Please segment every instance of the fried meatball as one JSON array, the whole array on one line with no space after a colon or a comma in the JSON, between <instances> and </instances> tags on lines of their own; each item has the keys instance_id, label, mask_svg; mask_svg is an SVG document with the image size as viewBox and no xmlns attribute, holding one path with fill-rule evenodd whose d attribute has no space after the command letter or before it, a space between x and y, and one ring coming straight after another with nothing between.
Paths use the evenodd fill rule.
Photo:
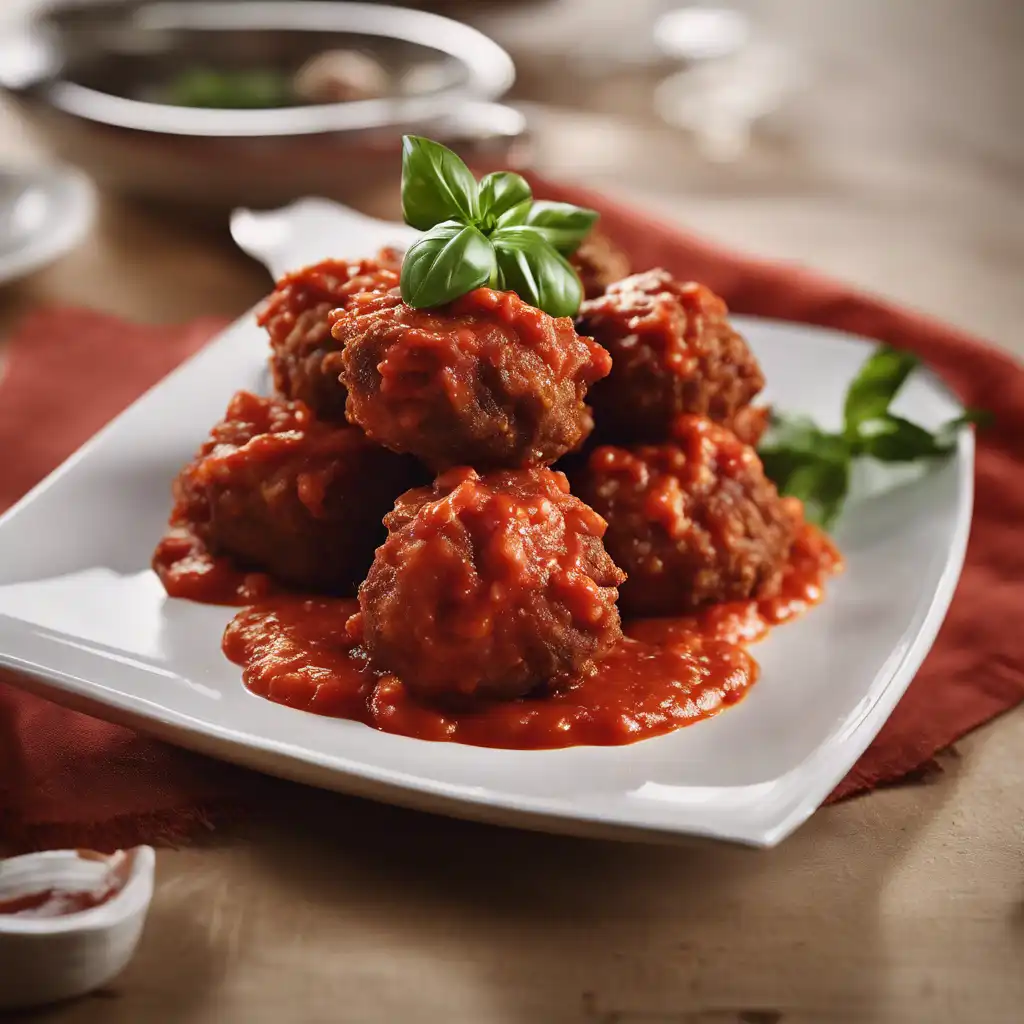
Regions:
<instances>
[{"instance_id":1,"label":"fried meatball","mask_svg":"<svg viewBox=\"0 0 1024 1024\"><path fill-rule=\"evenodd\" d=\"M464 463L480 469L548 464L581 443L593 426L584 398L589 386L610 372L611 362L607 352L588 338L578 336L570 318L555 318L529 305L513 293L480 288L439 309L414 309L403 303L396 291L383 296L362 296L332 314L334 339L342 348L343 382L348 390L347 416L377 442L395 451L413 453L438 470Z\"/></svg>"},{"instance_id":2,"label":"fried meatball","mask_svg":"<svg viewBox=\"0 0 1024 1024\"><path fill-rule=\"evenodd\" d=\"M359 591L360 612L353 625L375 664L397 674L414 692L435 701L461 703L477 698L512 699L554 679L587 674L621 636L615 588L624 578L603 547L604 520L570 493L565 475L546 469L499 471L482 476L467 467L457 467L440 476L431 488L414 489L401 497L385 520L389 533Z\"/></svg>"},{"instance_id":3,"label":"fried meatball","mask_svg":"<svg viewBox=\"0 0 1024 1024\"><path fill-rule=\"evenodd\" d=\"M603 295L608 286L627 276L631 271L629 259L605 234L592 230L569 260L579 276L584 288L585 298L590 299Z\"/></svg>"},{"instance_id":4,"label":"fried meatball","mask_svg":"<svg viewBox=\"0 0 1024 1024\"><path fill-rule=\"evenodd\" d=\"M375 447L356 427L327 424L315 419L306 405L239 392L196 456L174 482L175 504L170 524L188 526L213 554L230 556L240 567L267 572L278 580L298 588L352 595L371 564L375 547L384 539L383 516L390 510L397 495L424 478L415 461Z\"/></svg>"},{"instance_id":5,"label":"fried meatball","mask_svg":"<svg viewBox=\"0 0 1024 1024\"><path fill-rule=\"evenodd\" d=\"M383 250L376 258L356 261L327 260L286 275L280 279L258 318L269 334L272 353L270 361L276 390L285 398L304 402L320 419L344 423L346 392L339 379L341 369L339 347L331 336L328 314L333 309L344 306L352 296L368 292L386 291L399 283L401 255L392 250Z\"/></svg>"},{"instance_id":6,"label":"fried meatball","mask_svg":"<svg viewBox=\"0 0 1024 1024\"><path fill-rule=\"evenodd\" d=\"M700 414L740 430L746 443L755 443L765 425L764 416L740 415L765 384L761 369L743 338L730 326L724 301L700 284L678 282L661 269L626 278L610 286L604 296L583 303L579 316L579 331L592 336L612 354L613 366L610 376L591 391L596 427L596 436L611 443L660 442L668 439L675 418L682 413Z\"/></svg>"},{"instance_id":7,"label":"fried meatball","mask_svg":"<svg viewBox=\"0 0 1024 1024\"><path fill-rule=\"evenodd\" d=\"M790 499L781 499L773 483L765 476L756 452L722 427L703 417L684 416L676 423L674 443L626 448L603 446L593 452L586 467L573 476L574 491L608 521L605 546L628 577L619 594L623 613L646 616L683 614L715 602L772 596L777 592L798 522Z\"/></svg>"}]
</instances>

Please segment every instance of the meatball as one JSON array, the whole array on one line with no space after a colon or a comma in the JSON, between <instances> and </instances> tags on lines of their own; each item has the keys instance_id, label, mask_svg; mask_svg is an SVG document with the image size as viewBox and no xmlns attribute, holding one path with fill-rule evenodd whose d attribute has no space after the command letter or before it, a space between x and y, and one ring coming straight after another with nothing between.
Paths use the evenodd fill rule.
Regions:
<instances>
[{"instance_id":1,"label":"meatball","mask_svg":"<svg viewBox=\"0 0 1024 1024\"><path fill-rule=\"evenodd\" d=\"M722 427L703 417L684 416L676 423L674 443L626 448L606 446L595 449L586 466L573 477L574 491L609 522L605 540L609 553L629 576L619 592L623 613L652 616L687 613L710 603L776 595L798 522L792 500L780 498L773 483L765 476L756 452Z\"/></svg>"},{"instance_id":2,"label":"meatball","mask_svg":"<svg viewBox=\"0 0 1024 1024\"><path fill-rule=\"evenodd\" d=\"M764 413L744 413L752 399L765 386L761 369L743 338L728 324L726 304L710 290L696 283L679 283L663 270L654 270L613 283L602 297L584 303L579 314L580 331L592 336L612 354L612 374L591 392L597 437L612 443L657 442L668 440L675 417L684 413L699 414L738 429L747 443L755 443L765 425Z\"/></svg>"},{"instance_id":3,"label":"meatball","mask_svg":"<svg viewBox=\"0 0 1024 1024\"><path fill-rule=\"evenodd\" d=\"M399 494L424 478L412 460L377 448L357 428L326 424L315 419L306 405L239 392L196 456L174 482L175 504L170 524L190 527L212 554L229 556L242 567L263 571L292 586L341 594L353 594L371 564L375 547L385 538L382 520Z\"/></svg>"},{"instance_id":4,"label":"meatball","mask_svg":"<svg viewBox=\"0 0 1024 1024\"><path fill-rule=\"evenodd\" d=\"M584 398L589 386L609 373L612 364L607 352L588 338L578 336L570 318L555 318L527 304L515 294L480 287L441 309L411 309L395 292L382 296L363 296L332 314L334 339L342 348L343 382L348 390L347 416L372 438L394 451L412 453L439 470L463 463L480 469L548 464L581 443L593 426Z\"/></svg>"},{"instance_id":5,"label":"meatball","mask_svg":"<svg viewBox=\"0 0 1024 1024\"><path fill-rule=\"evenodd\" d=\"M583 676L621 637L615 587L625 578L603 547L604 520L570 493L565 475L546 469L499 471L481 476L467 467L456 467L439 477L431 488L414 489L401 497L385 520L389 533L359 591L360 612L350 629L360 635L373 663L398 675L413 692L438 702L461 703L476 698L513 699L559 677Z\"/></svg>"},{"instance_id":6,"label":"meatball","mask_svg":"<svg viewBox=\"0 0 1024 1024\"><path fill-rule=\"evenodd\" d=\"M304 402L321 419L344 423L346 392L339 379L341 369L339 347L331 336L328 314L331 310L343 306L354 296L362 293L386 291L398 284L401 258L396 251L384 250L375 258L356 261L327 260L284 276L277 284L257 321L268 330L272 352L271 365L275 388L285 398Z\"/></svg>"},{"instance_id":7,"label":"meatball","mask_svg":"<svg viewBox=\"0 0 1024 1024\"><path fill-rule=\"evenodd\" d=\"M627 276L631 269L628 257L603 233L595 231L589 234L569 260L579 276L583 285L585 297L591 299L603 295L608 286Z\"/></svg>"}]
</instances>

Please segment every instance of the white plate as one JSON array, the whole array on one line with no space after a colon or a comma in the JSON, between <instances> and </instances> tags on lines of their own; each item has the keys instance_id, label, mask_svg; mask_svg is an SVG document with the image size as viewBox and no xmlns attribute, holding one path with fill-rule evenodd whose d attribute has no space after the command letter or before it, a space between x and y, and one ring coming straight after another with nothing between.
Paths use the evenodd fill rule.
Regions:
<instances>
[{"instance_id":1,"label":"white plate","mask_svg":"<svg viewBox=\"0 0 1024 1024\"><path fill-rule=\"evenodd\" d=\"M95 191L88 179L78 172L67 168L50 168L28 172L0 171L0 284L22 277L46 265L72 249L84 238L94 219L96 206Z\"/></svg>"},{"instance_id":2,"label":"white plate","mask_svg":"<svg viewBox=\"0 0 1024 1024\"><path fill-rule=\"evenodd\" d=\"M23 673L25 687L68 705L132 725L201 752L320 786L424 809L507 824L572 833L654 838L700 835L769 846L786 836L813 812L872 740L908 685L934 639L956 585L970 526L974 437L965 431L953 458L926 468L873 480L861 477L835 536L849 563L821 606L799 621L780 628L755 649L763 675L744 701L717 717L632 746L541 751L505 751L416 740L278 706L248 693L218 645L232 610L167 599L147 564L169 510L169 483L239 387L258 388L264 379L265 341L248 315L125 412L0 521L0 664ZM836 425L847 384L871 349L868 342L811 327L736 318L763 365L777 406ZM923 372L913 377L900 400L901 411L932 428L958 413L957 404L938 381ZM329 233L338 256L374 248L365 221L347 235L329 217L313 227ZM279 223L276 254L298 252ZM305 239L302 256L316 257L325 240Z\"/></svg>"}]
</instances>

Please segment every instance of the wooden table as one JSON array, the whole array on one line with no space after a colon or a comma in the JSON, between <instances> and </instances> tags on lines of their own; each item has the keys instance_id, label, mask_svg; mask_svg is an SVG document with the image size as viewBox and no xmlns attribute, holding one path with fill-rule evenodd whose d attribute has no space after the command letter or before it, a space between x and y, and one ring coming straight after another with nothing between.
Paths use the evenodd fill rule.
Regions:
<instances>
[{"instance_id":1,"label":"wooden table","mask_svg":"<svg viewBox=\"0 0 1024 1024\"><path fill-rule=\"evenodd\" d=\"M883 791L820 812L777 851L757 852L721 846L649 847L557 838L456 822L291 787L287 807L211 835L200 847L159 853L157 895L139 954L110 991L31 1018L65 1024L258 1024L265 1021L457 1024L681 1024L685 1022L977 1022L1022 1020L1024 993L1024 712L1016 712L963 740L934 783ZM1022 141L1019 122L1021 19L1010 2L942 0L926 5L870 3L824 5L788 0L752 8L815 64L817 85L793 105L782 131L737 168L710 170L693 159L687 144L645 115L650 83L628 68L578 94L551 78L550 63L525 49L542 8L483 12L482 22L512 46L523 70L522 96L546 103L538 119L539 166L613 190L728 244L817 266L1024 351ZM107 200L97 227L83 248L28 280L0 291L0 332L24 311L45 303L85 303L145 321L174 321L205 313L239 314L266 290L263 272L231 249L225 240ZM0 154L30 159L31 144L0 114ZM551 17L572 19L581 0L562 0ZM616 5L595 1L612 32Z\"/></svg>"}]
</instances>

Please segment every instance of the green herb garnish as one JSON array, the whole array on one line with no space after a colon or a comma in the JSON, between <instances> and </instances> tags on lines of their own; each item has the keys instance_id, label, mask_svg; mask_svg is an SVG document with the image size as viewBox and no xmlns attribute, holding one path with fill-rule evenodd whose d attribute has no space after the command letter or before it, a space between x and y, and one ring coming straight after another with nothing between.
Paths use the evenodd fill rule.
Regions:
<instances>
[{"instance_id":1,"label":"green herb garnish","mask_svg":"<svg viewBox=\"0 0 1024 1024\"><path fill-rule=\"evenodd\" d=\"M180 106L199 108L242 109L276 108L295 104L290 78L285 74L271 70L216 70L201 68L193 68L182 72L169 83L166 89L166 102Z\"/></svg>"},{"instance_id":2,"label":"green herb garnish","mask_svg":"<svg viewBox=\"0 0 1024 1024\"><path fill-rule=\"evenodd\" d=\"M497 276L496 252L490 241L476 226L455 220L448 220L435 226L410 248L404 260L401 276L402 299L415 308L427 308L444 304L454 297L492 282Z\"/></svg>"},{"instance_id":3,"label":"green herb garnish","mask_svg":"<svg viewBox=\"0 0 1024 1024\"><path fill-rule=\"evenodd\" d=\"M477 182L463 161L444 146L416 135L403 137L402 203L405 222L426 233L409 248L402 266L401 289L403 300L417 309L439 306L483 285L514 291L526 302L556 317L576 315L584 295L580 280L566 258L576 250L597 219L597 212L563 203L535 202L528 181L513 172L491 173Z\"/></svg>"},{"instance_id":4,"label":"green herb garnish","mask_svg":"<svg viewBox=\"0 0 1024 1024\"><path fill-rule=\"evenodd\" d=\"M767 475L775 482L781 493L802 499L808 519L826 527L839 515L848 491L851 465L855 459L866 457L889 463L908 462L947 455L955 448L957 431L966 424L987 422L988 415L977 410L965 410L964 414L943 425L934 433L891 412L891 404L919 361L914 355L882 345L868 359L848 389L844 407L844 427L840 433L825 432L806 417L773 416L771 428L758 449Z\"/></svg>"}]
</instances>

